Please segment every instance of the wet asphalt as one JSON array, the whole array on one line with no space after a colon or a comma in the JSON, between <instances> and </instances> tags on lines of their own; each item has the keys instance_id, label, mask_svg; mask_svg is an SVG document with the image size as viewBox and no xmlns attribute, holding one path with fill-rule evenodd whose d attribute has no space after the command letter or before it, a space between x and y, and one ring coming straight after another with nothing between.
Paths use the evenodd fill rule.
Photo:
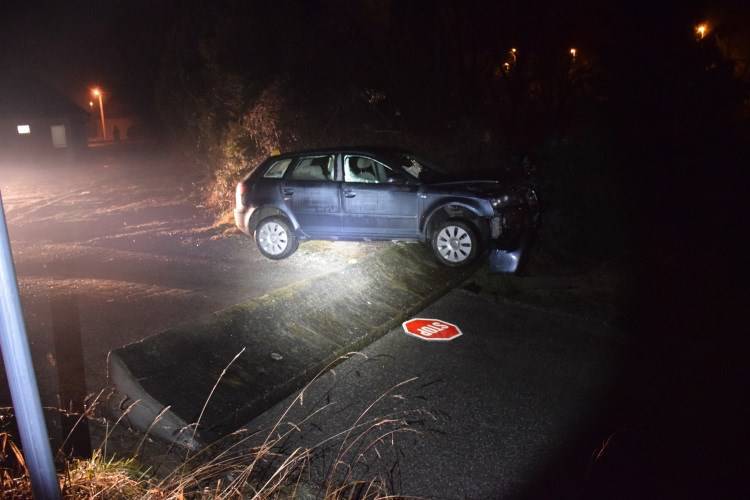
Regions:
<instances>
[{"instance_id":1,"label":"wet asphalt","mask_svg":"<svg viewBox=\"0 0 750 500\"><path fill-rule=\"evenodd\" d=\"M261 435L290 407L278 430L290 430L290 423L301 423L301 432L293 432L285 447L292 450L298 446L315 448L317 460L313 462L313 482L325 482L341 447L341 438L320 446L315 445L359 423L343 447L353 449L339 457L344 464L355 465L355 478L382 477L398 493L428 498L572 498L582 491L593 452L607 432L599 423L620 373L626 342L621 333L599 322L492 299L458 288L416 315L456 323L464 334L451 342L425 342L396 329L320 378L304 391L302 405L293 395L250 423L248 429ZM383 420L396 419L396 424L383 424ZM308 420L304 420L317 410L321 411Z\"/></svg>"}]
</instances>

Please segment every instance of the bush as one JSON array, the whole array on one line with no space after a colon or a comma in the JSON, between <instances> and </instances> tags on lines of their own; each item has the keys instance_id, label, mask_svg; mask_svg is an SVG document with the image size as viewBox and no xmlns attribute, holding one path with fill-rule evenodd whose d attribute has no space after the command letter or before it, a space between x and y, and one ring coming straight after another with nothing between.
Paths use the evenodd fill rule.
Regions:
<instances>
[{"instance_id":1,"label":"bush","mask_svg":"<svg viewBox=\"0 0 750 500\"><path fill-rule=\"evenodd\" d=\"M541 150L539 160L539 188L543 211L542 224L539 235L539 243L545 252L554 256L562 263L581 265L594 262L608 255L618 255L625 245L628 230L624 223L625 219L623 197L622 169L609 141L593 131L586 131L575 137L564 141L550 142Z\"/></svg>"},{"instance_id":2,"label":"bush","mask_svg":"<svg viewBox=\"0 0 750 500\"><path fill-rule=\"evenodd\" d=\"M207 165L210 177L210 185L206 192L206 202L209 207L215 209L220 215L232 209L234 189L238 180L273 152L281 148L281 134L280 119L282 111L281 83L272 84L263 91L253 105L236 120L227 124L214 146L208 149Z\"/></svg>"}]
</instances>

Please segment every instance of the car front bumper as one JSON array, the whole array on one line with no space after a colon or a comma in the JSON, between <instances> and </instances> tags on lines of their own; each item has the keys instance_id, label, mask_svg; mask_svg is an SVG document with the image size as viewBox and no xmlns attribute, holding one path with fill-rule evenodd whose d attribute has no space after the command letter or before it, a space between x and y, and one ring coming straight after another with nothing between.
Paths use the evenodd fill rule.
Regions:
<instances>
[{"instance_id":1,"label":"car front bumper","mask_svg":"<svg viewBox=\"0 0 750 500\"><path fill-rule=\"evenodd\" d=\"M517 248L511 250L500 248L495 244L490 244L489 256L488 260L490 268L490 272L495 273L513 274L518 271L521 262L529 245L523 240Z\"/></svg>"},{"instance_id":2,"label":"car front bumper","mask_svg":"<svg viewBox=\"0 0 750 500\"><path fill-rule=\"evenodd\" d=\"M521 264L535 232L539 224L540 216L537 205L524 205L526 206L511 207L498 212L490 221L491 238L489 248L489 257L490 273L507 273L511 274L517 272Z\"/></svg>"}]
</instances>

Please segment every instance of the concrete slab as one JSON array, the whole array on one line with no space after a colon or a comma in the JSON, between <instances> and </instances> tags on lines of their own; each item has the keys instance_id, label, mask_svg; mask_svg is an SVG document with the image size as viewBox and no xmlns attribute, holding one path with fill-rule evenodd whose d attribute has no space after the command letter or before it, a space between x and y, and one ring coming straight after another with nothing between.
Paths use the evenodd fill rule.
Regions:
<instances>
[{"instance_id":1,"label":"concrete slab","mask_svg":"<svg viewBox=\"0 0 750 500\"><path fill-rule=\"evenodd\" d=\"M111 352L109 361L110 377L117 389L129 398L120 407L138 402L127 415L133 425L154 435L190 448L197 448L235 430L307 382L323 368L344 354L360 349L382 335L465 279L474 269L454 270L437 264L427 248L417 244L391 245L342 270L280 290L218 312L201 321L180 326ZM196 422L210 394L210 400L201 419L196 440L189 424ZM222 376L223 371L236 355L242 353Z\"/></svg>"}]
</instances>

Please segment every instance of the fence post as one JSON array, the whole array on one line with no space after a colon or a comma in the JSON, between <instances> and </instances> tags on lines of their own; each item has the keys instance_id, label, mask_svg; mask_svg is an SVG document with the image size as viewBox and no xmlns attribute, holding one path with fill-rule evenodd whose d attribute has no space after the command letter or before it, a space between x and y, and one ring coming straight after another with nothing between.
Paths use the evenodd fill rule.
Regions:
<instances>
[{"instance_id":1,"label":"fence post","mask_svg":"<svg viewBox=\"0 0 750 500\"><path fill-rule=\"evenodd\" d=\"M29 471L34 497L38 500L55 500L60 498L58 483L32 361L21 308L1 192L0 194L0 345L26 464Z\"/></svg>"}]
</instances>

